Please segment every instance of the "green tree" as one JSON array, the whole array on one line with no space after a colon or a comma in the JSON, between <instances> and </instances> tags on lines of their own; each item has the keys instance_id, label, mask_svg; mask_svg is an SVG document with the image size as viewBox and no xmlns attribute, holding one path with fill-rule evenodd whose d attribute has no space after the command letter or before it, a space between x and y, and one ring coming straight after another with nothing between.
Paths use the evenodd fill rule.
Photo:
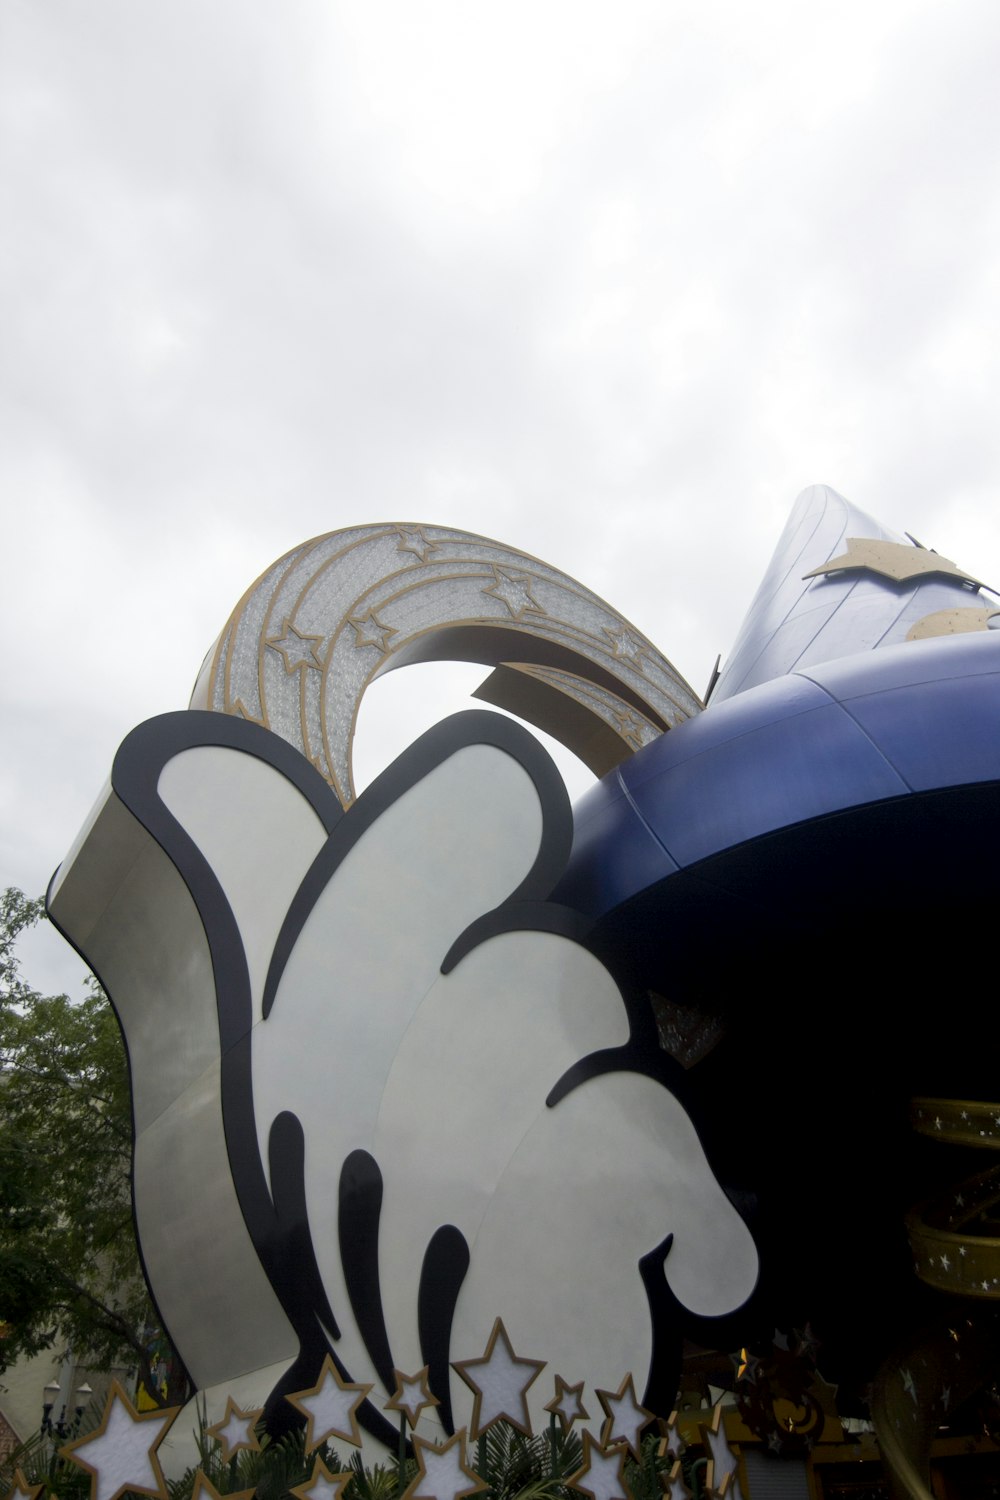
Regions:
<instances>
[{"instance_id":1,"label":"green tree","mask_svg":"<svg viewBox=\"0 0 1000 1500\"><path fill-rule=\"evenodd\" d=\"M10 888L0 898L0 1321L0 1368L61 1341L71 1346L78 1362L99 1370L123 1366L134 1368L153 1398L171 1403L187 1395L185 1379L159 1328L140 1270L131 1209L130 1172L132 1133L127 1061L117 1022L101 987L92 979L82 999L40 995L23 979L15 949L18 936L44 918L43 903ZM167 1391L156 1377L166 1371Z\"/></svg>"}]
</instances>

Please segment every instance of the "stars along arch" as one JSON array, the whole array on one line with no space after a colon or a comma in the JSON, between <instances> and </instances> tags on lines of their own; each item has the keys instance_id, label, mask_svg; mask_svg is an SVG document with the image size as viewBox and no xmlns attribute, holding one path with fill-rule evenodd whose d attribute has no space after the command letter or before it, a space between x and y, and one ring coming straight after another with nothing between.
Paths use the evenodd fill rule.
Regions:
<instances>
[{"instance_id":1,"label":"stars along arch","mask_svg":"<svg viewBox=\"0 0 1000 1500\"><path fill-rule=\"evenodd\" d=\"M270 729L298 748L330 783L345 808L353 801L352 742L361 702L369 683L390 669L425 661L473 661L494 668L475 696L513 712L554 736L600 775L702 708L696 693L645 636L595 594L546 563L494 541L466 532L427 524L385 523L330 532L300 545L272 564L240 599L203 666L189 706L237 715Z\"/></svg>"}]
</instances>

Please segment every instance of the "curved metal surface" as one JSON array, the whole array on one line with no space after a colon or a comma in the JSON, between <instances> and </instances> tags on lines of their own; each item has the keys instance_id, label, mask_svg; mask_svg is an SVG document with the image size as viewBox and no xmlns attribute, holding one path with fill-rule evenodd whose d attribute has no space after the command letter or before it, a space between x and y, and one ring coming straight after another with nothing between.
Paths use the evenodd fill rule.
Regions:
<instances>
[{"instance_id":1,"label":"curved metal surface","mask_svg":"<svg viewBox=\"0 0 1000 1500\"><path fill-rule=\"evenodd\" d=\"M573 855L558 896L592 916L601 916L662 881L716 855L778 831L850 809L959 786L1000 781L1000 637L994 631L913 643L797 672L717 705L647 748L602 781L576 805Z\"/></svg>"},{"instance_id":2,"label":"curved metal surface","mask_svg":"<svg viewBox=\"0 0 1000 1500\"><path fill-rule=\"evenodd\" d=\"M553 733L599 775L701 709L700 699L660 652L624 617L571 578L535 558L486 538L442 526L390 523L332 532L305 543L274 563L243 596L205 662L189 706L233 714L272 730L300 750L328 781L345 807L355 799L350 752L362 696L375 677L409 663L436 660L479 662L497 668L478 695Z\"/></svg>"},{"instance_id":3,"label":"curved metal surface","mask_svg":"<svg viewBox=\"0 0 1000 1500\"><path fill-rule=\"evenodd\" d=\"M712 706L787 673L846 655L900 643L929 615L960 610L972 604L991 604L958 569L953 576L919 574L931 557L948 569L955 566L886 529L827 485L810 486L799 496L712 693ZM904 562L910 553L915 576L893 580L869 569L823 572L823 566L849 553L849 539L874 539Z\"/></svg>"}]
</instances>

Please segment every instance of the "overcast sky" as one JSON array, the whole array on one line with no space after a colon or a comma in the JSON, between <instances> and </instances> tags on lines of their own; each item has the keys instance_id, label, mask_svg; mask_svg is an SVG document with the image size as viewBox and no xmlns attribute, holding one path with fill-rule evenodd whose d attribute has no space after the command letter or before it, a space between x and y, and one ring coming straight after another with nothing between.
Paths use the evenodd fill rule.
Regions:
<instances>
[{"instance_id":1,"label":"overcast sky","mask_svg":"<svg viewBox=\"0 0 1000 1500\"><path fill-rule=\"evenodd\" d=\"M797 492L820 481L996 584L1000 579L997 515L1000 273L1000 8L994 3L809 3L476 3L207 0L0 0L0 381L5 671L0 882L39 892L71 843L126 732L146 716L185 705L201 659L244 589L278 555L302 539L348 524L403 518L483 532L543 558L602 594L654 640L699 692L731 641ZM374 705L364 755L407 739L413 679Z\"/></svg>"}]
</instances>

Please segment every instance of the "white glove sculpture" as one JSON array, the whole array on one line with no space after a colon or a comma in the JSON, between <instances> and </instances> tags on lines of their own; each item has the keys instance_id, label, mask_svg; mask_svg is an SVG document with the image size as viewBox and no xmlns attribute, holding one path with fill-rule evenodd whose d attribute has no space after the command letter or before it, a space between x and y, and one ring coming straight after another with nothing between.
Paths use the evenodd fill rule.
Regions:
<instances>
[{"instance_id":1,"label":"white glove sculpture","mask_svg":"<svg viewBox=\"0 0 1000 1500\"><path fill-rule=\"evenodd\" d=\"M469 1393L449 1372L450 1360L479 1354L498 1315L514 1343L572 1379L609 1385L631 1370L648 1406L668 1409L674 1395L678 1305L699 1317L729 1314L751 1296L758 1270L753 1239L711 1172L644 1003L624 994L584 945L581 918L546 900L567 861L572 823L564 788L548 757L529 733L489 712L457 715L418 740L345 812L303 756L259 727L217 714L190 712L156 718L133 732L117 754L110 791L52 883L51 915L104 980L123 1024L134 1082L136 1215L145 1267L165 1325L212 1410L236 1390L279 1411L281 1393L310 1385L329 1351L346 1378L376 1385L358 1416L371 1437L394 1441L380 1407L395 1385L391 1371L428 1365L444 1428L466 1422Z\"/></svg>"}]
</instances>

